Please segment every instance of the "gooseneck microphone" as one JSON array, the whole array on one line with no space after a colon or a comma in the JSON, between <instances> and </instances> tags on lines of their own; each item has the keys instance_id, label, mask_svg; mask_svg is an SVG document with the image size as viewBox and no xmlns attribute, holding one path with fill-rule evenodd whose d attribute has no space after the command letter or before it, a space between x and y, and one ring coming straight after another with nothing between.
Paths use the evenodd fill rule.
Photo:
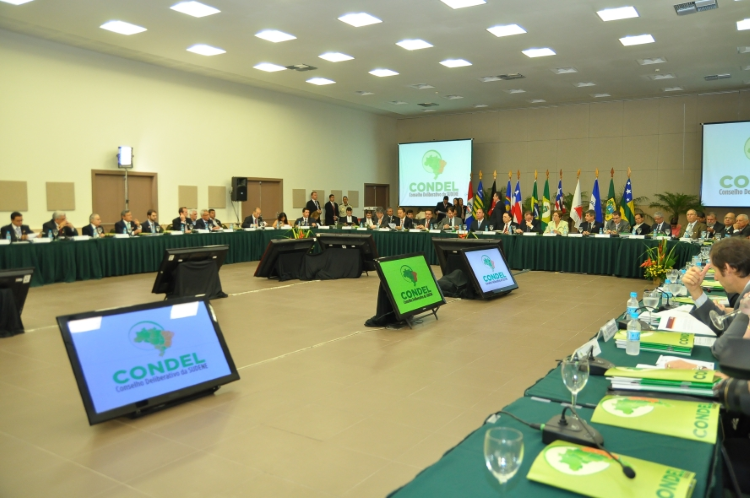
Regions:
<instances>
[{"instance_id":1,"label":"gooseneck microphone","mask_svg":"<svg viewBox=\"0 0 750 498\"><path fill-rule=\"evenodd\" d=\"M585 431L589 434L596 445L601 451L605 452L608 456L614 460L620 465L625 476L631 479L635 478L636 474L635 470L633 468L622 463L620 459L616 457L610 452L601 444L599 442L589 430L588 424L582 424ZM574 407L570 406L569 408L576 418L580 419ZM564 416L565 408L563 410L563 418Z\"/></svg>"}]
</instances>

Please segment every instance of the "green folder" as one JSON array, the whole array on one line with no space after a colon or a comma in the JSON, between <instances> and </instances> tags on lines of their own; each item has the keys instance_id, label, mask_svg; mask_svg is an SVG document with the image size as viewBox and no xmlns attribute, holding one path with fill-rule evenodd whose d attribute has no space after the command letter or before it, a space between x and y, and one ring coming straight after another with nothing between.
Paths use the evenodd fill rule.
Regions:
<instances>
[{"instance_id":1,"label":"green folder","mask_svg":"<svg viewBox=\"0 0 750 498\"><path fill-rule=\"evenodd\" d=\"M619 464L601 450L585 447L562 441L556 441L543 449L535 459L527 476L529 480L549 485L586 496L602 498L649 497L667 496L677 498L688 498L692 495L696 482L695 473L631 457L615 454L623 464L632 467L636 474L636 479L629 479L623 473Z\"/></svg>"},{"instance_id":2,"label":"green folder","mask_svg":"<svg viewBox=\"0 0 750 498\"><path fill-rule=\"evenodd\" d=\"M616 367L606 371L604 376L611 377L620 377L669 381L677 381L677 383L707 384L711 387L717 380L714 370L694 370L672 369L642 369L631 367Z\"/></svg>"},{"instance_id":3,"label":"green folder","mask_svg":"<svg viewBox=\"0 0 750 498\"><path fill-rule=\"evenodd\" d=\"M704 280L701 285L701 287L705 288L714 289L723 289L723 287L719 281L713 280Z\"/></svg>"},{"instance_id":4,"label":"green folder","mask_svg":"<svg viewBox=\"0 0 750 498\"><path fill-rule=\"evenodd\" d=\"M656 346L670 346L684 350L692 350L694 343L694 334L686 333L662 332L642 332L640 338L641 346L648 344ZM615 334L616 341L627 341L627 333L624 331L620 331Z\"/></svg>"},{"instance_id":5,"label":"green folder","mask_svg":"<svg viewBox=\"0 0 750 498\"><path fill-rule=\"evenodd\" d=\"M677 437L712 444L716 443L718 429L719 405L711 402L698 402L670 400L641 397L606 396L599 403L592 417L592 422L635 430Z\"/></svg>"}]
</instances>

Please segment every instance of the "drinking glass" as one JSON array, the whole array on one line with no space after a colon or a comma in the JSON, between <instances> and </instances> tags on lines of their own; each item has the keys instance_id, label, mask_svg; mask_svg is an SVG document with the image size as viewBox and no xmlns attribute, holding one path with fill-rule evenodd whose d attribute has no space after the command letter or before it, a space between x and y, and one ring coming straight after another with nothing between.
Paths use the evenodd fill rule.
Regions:
<instances>
[{"instance_id":1,"label":"drinking glass","mask_svg":"<svg viewBox=\"0 0 750 498\"><path fill-rule=\"evenodd\" d=\"M700 238L702 239L706 239L707 235L707 231L701 231L700 234Z\"/></svg>"},{"instance_id":2,"label":"drinking glass","mask_svg":"<svg viewBox=\"0 0 750 498\"><path fill-rule=\"evenodd\" d=\"M586 385L589 375L589 365L588 358L584 357L582 358L577 355L571 355L562 360L562 373L563 381L566 387L572 393L572 405L576 407L577 395Z\"/></svg>"},{"instance_id":3,"label":"drinking glass","mask_svg":"<svg viewBox=\"0 0 750 498\"><path fill-rule=\"evenodd\" d=\"M523 434L516 429L504 427L498 427L487 430L485 435L484 446L484 452L485 462L488 469L498 480L504 490L506 484L518 471L523 461L524 453Z\"/></svg>"},{"instance_id":4,"label":"drinking glass","mask_svg":"<svg viewBox=\"0 0 750 498\"><path fill-rule=\"evenodd\" d=\"M721 331L725 329L727 320L731 317L733 317L740 313L750 315L750 294L747 294L741 299L739 307L730 313L726 314L722 314L714 310L710 310L709 316L716 329Z\"/></svg>"},{"instance_id":5,"label":"drinking glass","mask_svg":"<svg viewBox=\"0 0 750 498\"><path fill-rule=\"evenodd\" d=\"M651 325L653 317L652 316L652 312L658 307L660 296L657 290L651 291L644 291L642 300L644 305L649 312L649 325Z\"/></svg>"},{"instance_id":6,"label":"drinking glass","mask_svg":"<svg viewBox=\"0 0 750 498\"><path fill-rule=\"evenodd\" d=\"M672 269L668 271L667 276L671 283L677 283L677 281L679 277L679 271L675 269Z\"/></svg>"},{"instance_id":7,"label":"drinking glass","mask_svg":"<svg viewBox=\"0 0 750 498\"><path fill-rule=\"evenodd\" d=\"M463 224L465 225L462 225L462 229L464 232L467 228L467 225Z\"/></svg>"},{"instance_id":8,"label":"drinking glass","mask_svg":"<svg viewBox=\"0 0 750 498\"><path fill-rule=\"evenodd\" d=\"M704 262L707 261L708 261L709 257L710 247L702 247L701 250L701 255L700 253L701 258Z\"/></svg>"},{"instance_id":9,"label":"drinking glass","mask_svg":"<svg viewBox=\"0 0 750 498\"><path fill-rule=\"evenodd\" d=\"M714 240L717 241L721 240L722 236L722 234L717 232L714 236Z\"/></svg>"},{"instance_id":10,"label":"drinking glass","mask_svg":"<svg viewBox=\"0 0 750 498\"><path fill-rule=\"evenodd\" d=\"M494 226L493 225L489 225L489 230L492 231L494 230Z\"/></svg>"},{"instance_id":11,"label":"drinking glass","mask_svg":"<svg viewBox=\"0 0 750 498\"><path fill-rule=\"evenodd\" d=\"M699 266L701 262L701 256L699 255L693 255L691 261L694 266Z\"/></svg>"}]
</instances>

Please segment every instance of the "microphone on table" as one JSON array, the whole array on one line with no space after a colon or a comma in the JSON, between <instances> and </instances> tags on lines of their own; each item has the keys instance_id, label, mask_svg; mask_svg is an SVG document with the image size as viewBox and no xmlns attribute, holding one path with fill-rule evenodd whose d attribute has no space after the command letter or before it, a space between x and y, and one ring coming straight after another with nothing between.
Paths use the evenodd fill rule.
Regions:
<instances>
[{"instance_id":1,"label":"microphone on table","mask_svg":"<svg viewBox=\"0 0 750 498\"><path fill-rule=\"evenodd\" d=\"M603 446L593 434L589 431L588 424L584 423L583 427L586 431L592 438L597 447L620 465L625 476L631 479L635 478L636 474L635 470L633 468L622 463L620 459L616 457ZM572 405L570 408L574 415L580 420L576 411ZM563 418L564 416L564 409L563 411Z\"/></svg>"}]
</instances>

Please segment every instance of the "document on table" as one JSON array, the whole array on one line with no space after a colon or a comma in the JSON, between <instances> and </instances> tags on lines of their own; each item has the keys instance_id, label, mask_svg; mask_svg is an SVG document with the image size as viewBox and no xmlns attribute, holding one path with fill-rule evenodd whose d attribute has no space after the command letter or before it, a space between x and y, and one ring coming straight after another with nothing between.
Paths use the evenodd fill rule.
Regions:
<instances>
[{"instance_id":1,"label":"document on table","mask_svg":"<svg viewBox=\"0 0 750 498\"><path fill-rule=\"evenodd\" d=\"M713 346L717 339L716 337L710 337L704 336L698 337L697 335L694 339L694 346L714 347Z\"/></svg>"},{"instance_id":2,"label":"document on table","mask_svg":"<svg viewBox=\"0 0 750 498\"><path fill-rule=\"evenodd\" d=\"M692 333L698 335L702 335L711 337L715 337L716 335L709 327L691 315L684 313L677 313L670 316L662 316L657 329L672 332Z\"/></svg>"}]
</instances>

